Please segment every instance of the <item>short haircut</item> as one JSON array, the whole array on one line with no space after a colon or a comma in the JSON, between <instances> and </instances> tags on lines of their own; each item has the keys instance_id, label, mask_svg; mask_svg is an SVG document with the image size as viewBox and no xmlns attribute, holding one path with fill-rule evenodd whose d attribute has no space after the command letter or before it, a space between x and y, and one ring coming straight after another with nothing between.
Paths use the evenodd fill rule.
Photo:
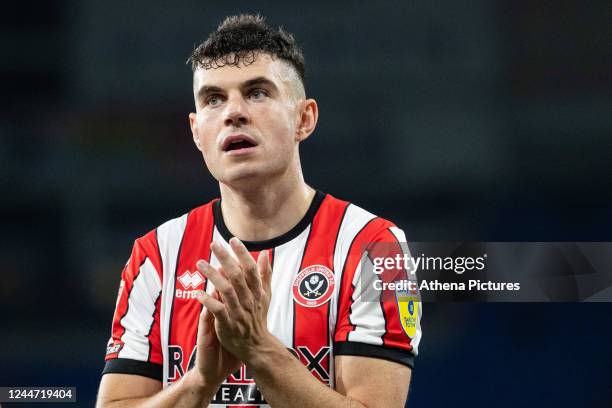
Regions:
<instances>
[{"instance_id":1,"label":"short haircut","mask_svg":"<svg viewBox=\"0 0 612 408\"><path fill-rule=\"evenodd\" d=\"M254 62L257 53L265 53L289 63L296 71L303 85L305 84L305 65L303 53L295 40L293 35L282 28L275 29L268 26L262 16L245 14L227 17L209 37L194 50L188 60L191 64L193 72L200 68L213 69L225 66L239 66L240 63L248 65Z\"/></svg>"}]
</instances>

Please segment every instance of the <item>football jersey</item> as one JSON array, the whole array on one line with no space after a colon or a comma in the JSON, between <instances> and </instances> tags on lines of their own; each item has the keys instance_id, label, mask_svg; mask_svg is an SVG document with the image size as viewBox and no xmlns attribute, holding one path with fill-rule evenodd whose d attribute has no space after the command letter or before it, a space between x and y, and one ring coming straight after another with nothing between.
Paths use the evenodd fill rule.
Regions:
<instances>
[{"instance_id":1,"label":"football jersey","mask_svg":"<svg viewBox=\"0 0 612 408\"><path fill-rule=\"evenodd\" d=\"M361 269L368 249L374 243L395 243L398 253L405 253L405 235L394 224L345 201L317 192L305 216L295 227L281 236L265 241L243 242L254 258L263 250L268 250L272 267L272 292L267 321L268 330L324 384L334 388L334 356L341 355L365 356L386 359L412 367L421 336L420 320L421 312L420 302L411 303L409 311L394 299L382 299L382 294L374 294L374 299L364 300ZM158 227L135 241L131 256L123 270L112 326L112 334L107 346L105 373L135 374L161 380L165 388L180 379L195 363L197 327L202 306L195 297L199 289L211 294L215 287L196 269L196 262L202 258L217 268L220 264L210 249L211 242L216 241L232 252L228 242L232 236L223 219L220 200L216 199ZM245 365L228 377L214 397L211 406L226 407L239 406L268 407Z\"/></svg>"}]
</instances>

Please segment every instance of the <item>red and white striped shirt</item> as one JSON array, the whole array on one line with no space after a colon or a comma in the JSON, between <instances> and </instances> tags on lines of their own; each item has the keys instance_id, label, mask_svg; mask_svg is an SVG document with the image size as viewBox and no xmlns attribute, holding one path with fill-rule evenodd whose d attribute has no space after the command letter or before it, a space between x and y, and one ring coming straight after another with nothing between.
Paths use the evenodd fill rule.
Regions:
<instances>
[{"instance_id":1,"label":"red and white striped shirt","mask_svg":"<svg viewBox=\"0 0 612 408\"><path fill-rule=\"evenodd\" d=\"M298 358L306 365L314 376L334 388L334 355L357 355L387 359L412 367L421 335L420 323L421 307L416 308L414 330L405 330L401 322L402 314L396 300L361 301L361 263L365 248L372 243L405 243L404 233L393 224L345 201L317 192L307 213L297 225L282 236L266 241L244 243L255 259L261 250L270 249L272 269L272 295L268 318L268 329ZM163 225L136 240L130 259L124 268L112 327L112 335L108 343L104 373L124 373L141 375L161 380L165 387L181 378L195 361L198 320L202 307L195 297L197 289L212 293L214 288L196 268L196 262L203 258L218 267L219 263L210 250L211 241L219 242L231 251L228 242L232 235L223 222L220 203L217 199ZM215 397L212 406L267 407L245 365L226 380Z\"/></svg>"}]
</instances>

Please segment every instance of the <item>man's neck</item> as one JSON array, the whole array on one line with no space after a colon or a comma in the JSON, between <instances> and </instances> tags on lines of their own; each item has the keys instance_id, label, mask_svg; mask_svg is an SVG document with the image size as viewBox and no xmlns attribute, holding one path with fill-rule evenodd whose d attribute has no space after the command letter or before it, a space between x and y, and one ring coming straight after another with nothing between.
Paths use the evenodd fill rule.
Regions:
<instances>
[{"instance_id":1,"label":"man's neck","mask_svg":"<svg viewBox=\"0 0 612 408\"><path fill-rule=\"evenodd\" d=\"M221 209L224 221L229 231L235 236L244 241L262 241L277 237L291 230L306 214L316 192L301 179L299 183L287 183L283 185L274 185L268 184L264 187L253 189L247 192L236 190L224 184L220 184L221 196Z\"/></svg>"}]
</instances>

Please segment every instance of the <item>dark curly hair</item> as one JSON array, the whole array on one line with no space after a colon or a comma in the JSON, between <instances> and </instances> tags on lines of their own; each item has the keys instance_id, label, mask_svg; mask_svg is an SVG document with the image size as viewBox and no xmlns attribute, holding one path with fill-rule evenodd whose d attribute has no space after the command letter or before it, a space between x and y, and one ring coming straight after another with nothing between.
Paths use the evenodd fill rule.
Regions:
<instances>
[{"instance_id":1,"label":"dark curly hair","mask_svg":"<svg viewBox=\"0 0 612 408\"><path fill-rule=\"evenodd\" d=\"M289 63L297 72L303 84L305 80L305 65L303 53L291 33L284 31L282 27L275 29L268 26L262 16L245 14L227 17L209 37L194 50L188 60L194 72L200 68L213 69L225 66L237 66L242 63L247 65L253 63L258 52L269 54L274 58L279 58Z\"/></svg>"}]
</instances>

